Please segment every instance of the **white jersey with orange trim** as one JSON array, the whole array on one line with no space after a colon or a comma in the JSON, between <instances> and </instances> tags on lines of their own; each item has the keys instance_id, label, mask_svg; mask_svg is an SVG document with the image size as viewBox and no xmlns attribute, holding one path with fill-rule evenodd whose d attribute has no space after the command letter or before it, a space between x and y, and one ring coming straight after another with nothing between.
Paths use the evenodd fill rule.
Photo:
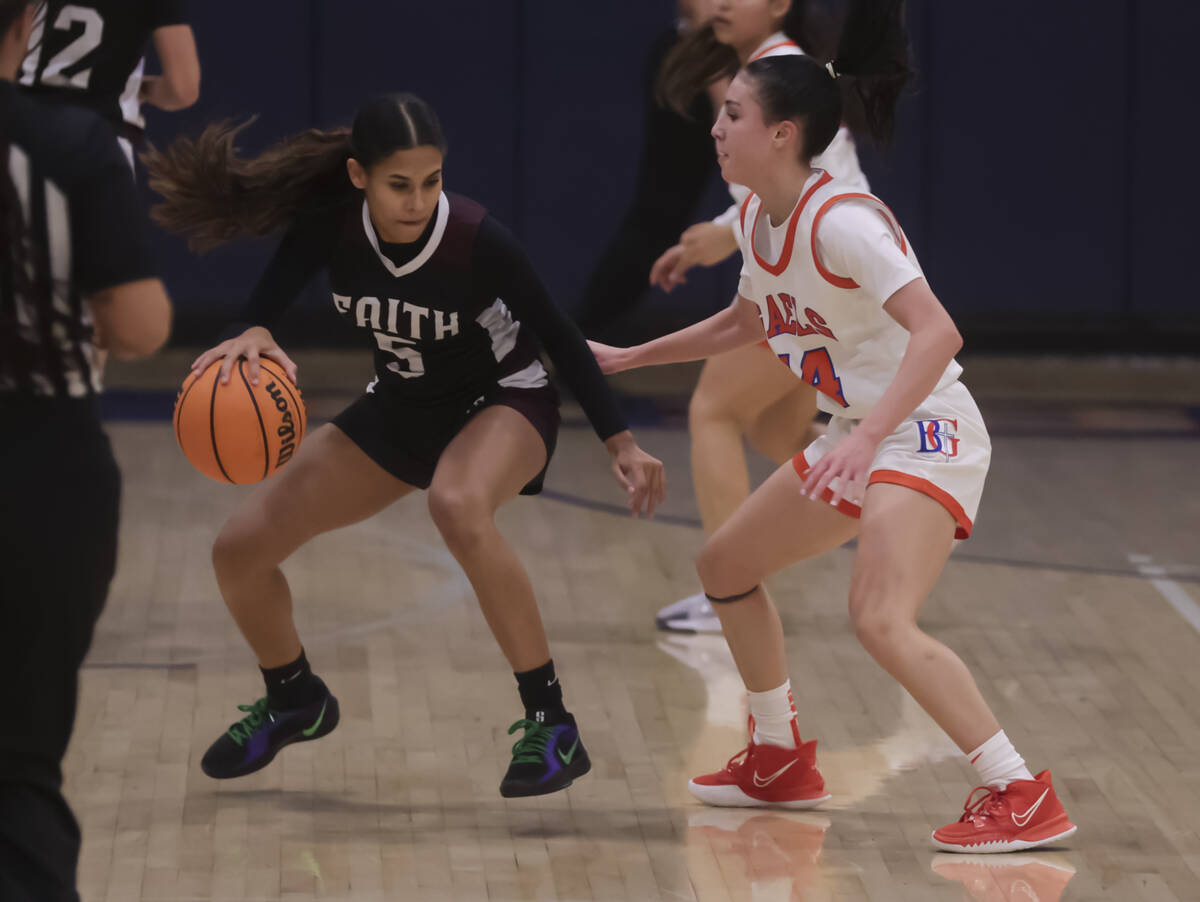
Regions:
<instances>
[{"instance_id":1,"label":"white jersey with orange trim","mask_svg":"<svg viewBox=\"0 0 1200 902\"><path fill-rule=\"evenodd\" d=\"M818 388L818 406L830 414L858 419L867 415L893 380L907 346L909 333L883 310L883 304L894 291L923 274L916 257L891 211L874 195L849 189L823 170L814 170L790 216L774 227L753 193L742 205L736 231L744 262L738 292L758 305L771 347L801 379ZM955 382L962 368L952 361L939 381L938 389ZM865 288L838 267L848 265L871 283ZM874 248L869 241L883 235L883 244ZM887 293L879 298L870 289Z\"/></svg>"},{"instance_id":2,"label":"white jersey with orange trim","mask_svg":"<svg viewBox=\"0 0 1200 902\"><path fill-rule=\"evenodd\" d=\"M868 181L861 168L853 135L846 126L842 125L825 151L813 158L812 165L829 172L845 185L864 192L870 190ZM805 55L803 50L783 32L777 32L763 42L749 58L748 62L770 57L792 55ZM750 193L749 189L744 186L730 183L728 189L735 203L712 221L733 227L739 214L740 207Z\"/></svg>"},{"instance_id":3,"label":"white jersey with orange trim","mask_svg":"<svg viewBox=\"0 0 1200 902\"><path fill-rule=\"evenodd\" d=\"M775 226L752 193L742 205L736 230L744 262L738 293L758 306L771 348L798 377L816 388L818 407L834 416L827 433L798 455L794 465L802 473L844 438L858 421L868 415L894 380L911 337L882 307L893 293L923 275L915 254L892 212L875 195L850 189L824 171L814 169L789 217ZM990 459L990 440L975 403L959 379L962 369L953 359L945 368L934 389L878 447L869 481L901 484L933 497L955 517L959 539L969 535ZM839 509L856 516L861 498L852 495Z\"/></svg>"}]
</instances>

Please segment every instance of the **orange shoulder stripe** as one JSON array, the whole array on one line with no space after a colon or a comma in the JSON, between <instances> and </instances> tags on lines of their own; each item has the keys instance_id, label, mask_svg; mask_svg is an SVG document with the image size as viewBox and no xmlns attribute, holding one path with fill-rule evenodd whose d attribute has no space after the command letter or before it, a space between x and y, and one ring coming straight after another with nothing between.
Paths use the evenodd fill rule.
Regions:
<instances>
[{"instance_id":1,"label":"orange shoulder stripe","mask_svg":"<svg viewBox=\"0 0 1200 902\"><path fill-rule=\"evenodd\" d=\"M854 289L861 287L853 279L834 274L823 265L817 250L817 231L821 219L831 207L841 201L851 199L865 199L880 204L891 219L900 240L901 253L907 253L906 239L903 230L894 214L884 203L873 195L859 192L836 195L828 199L819 209L813 220L810 239L812 256L817 270L827 282L843 289Z\"/></svg>"},{"instance_id":2,"label":"orange shoulder stripe","mask_svg":"<svg viewBox=\"0 0 1200 902\"><path fill-rule=\"evenodd\" d=\"M785 40L766 47L754 54L747 62L752 62L762 58L772 51L782 47L788 46L797 48L798 50L802 49L793 40Z\"/></svg>"}]
</instances>

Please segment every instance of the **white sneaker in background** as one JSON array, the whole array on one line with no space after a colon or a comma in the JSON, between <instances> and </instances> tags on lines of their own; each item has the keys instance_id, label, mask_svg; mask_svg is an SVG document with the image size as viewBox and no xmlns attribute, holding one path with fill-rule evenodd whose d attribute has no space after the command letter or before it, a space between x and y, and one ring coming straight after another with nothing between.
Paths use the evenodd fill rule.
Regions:
<instances>
[{"instance_id":1,"label":"white sneaker in background","mask_svg":"<svg viewBox=\"0 0 1200 902\"><path fill-rule=\"evenodd\" d=\"M660 609L656 616L656 625L660 630L676 632L697 633L721 633L721 623L704 593L697 593Z\"/></svg>"}]
</instances>

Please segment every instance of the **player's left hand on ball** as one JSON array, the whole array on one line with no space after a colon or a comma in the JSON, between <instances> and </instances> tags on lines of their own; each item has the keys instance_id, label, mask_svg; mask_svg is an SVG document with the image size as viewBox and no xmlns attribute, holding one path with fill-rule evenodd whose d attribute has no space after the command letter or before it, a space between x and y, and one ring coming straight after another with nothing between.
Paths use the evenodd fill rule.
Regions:
<instances>
[{"instance_id":1,"label":"player's left hand on ball","mask_svg":"<svg viewBox=\"0 0 1200 902\"><path fill-rule=\"evenodd\" d=\"M802 490L809 498L819 499L835 478L839 481L830 502L836 506L844 498L860 502L879 443L861 428L855 428L830 451L812 466L805 478Z\"/></svg>"},{"instance_id":2,"label":"player's left hand on ball","mask_svg":"<svg viewBox=\"0 0 1200 902\"><path fill-rule=\"evenodd\" d=\"M655 510L665 497L666 480L664 467L661 461L645 452L636 444L630 431L626 430L608 439L605 443L612 457L612 470L617 479L625 489L629 497L630 510L636 519L644 509L648 517L652 517Z\"/></svg>"}]
</instances>

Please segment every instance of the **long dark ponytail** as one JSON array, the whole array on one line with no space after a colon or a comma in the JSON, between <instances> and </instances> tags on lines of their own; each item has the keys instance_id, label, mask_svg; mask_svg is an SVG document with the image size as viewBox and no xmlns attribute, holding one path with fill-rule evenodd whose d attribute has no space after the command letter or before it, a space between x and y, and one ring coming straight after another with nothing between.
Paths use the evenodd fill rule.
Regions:
<instances>
[{"instance_id":1,"label":"long dark ponytail","mask_svg":"<svg viewBox=\"0 0 1200 902\"><path fill-rule=\"evenodd\" d=\"M878 141L885 144L893 134L895 105L912 74L907 35L904 23L904 0L852 0L835 55L827 66L809 57L785 56L766 58L748 64L744 71L751 80L767 121L804 120L804 157L806 161L823 152L836 135L844 112L839 82L848 76L862 105L867 131Z\"/></svg>"},{"instance_id":2,"label":"long dark ponytail","mask_svg":"<svg viewBox=\"0 0 1200 902\"><path fill-rule=\"evenodd\" d=\"M696 96L715 80L735 75L740 65L735 49L717 40L712 24L704 24L684 34L664 59L656 85L656 96L659 103L685 116L689 115L689 109ZM793 0L779 28L806 53L823 57L832 50L830 38L832 29L822 11L813 0Z\"/></svg>"},{"instance_id":3,"label":"long dark ponytail","mask_svg":"<svg viewBox=\"0 0 1200 902\"><path fill-rule=\"evenodd\" d=\"M346 161L353 156L366 169L398 150L431 145L445 153L447 145L436 113L426 102L412 94L392 94L374 98L358 110L352 127L329 130L311 129L286 138L253 159L240 156L234 143L239 133L254 120L236 124L227 121L208 126L197 138L179 138L162 151L151 146L142 158L150 173L149 186L164 198L151 212L152 218L169 230L187 236L192 249L203 252L239 237L267 235L287 226L303 210L326 201L332 202L354 190L346 173Z\"/></svg>"}]
</instances>

